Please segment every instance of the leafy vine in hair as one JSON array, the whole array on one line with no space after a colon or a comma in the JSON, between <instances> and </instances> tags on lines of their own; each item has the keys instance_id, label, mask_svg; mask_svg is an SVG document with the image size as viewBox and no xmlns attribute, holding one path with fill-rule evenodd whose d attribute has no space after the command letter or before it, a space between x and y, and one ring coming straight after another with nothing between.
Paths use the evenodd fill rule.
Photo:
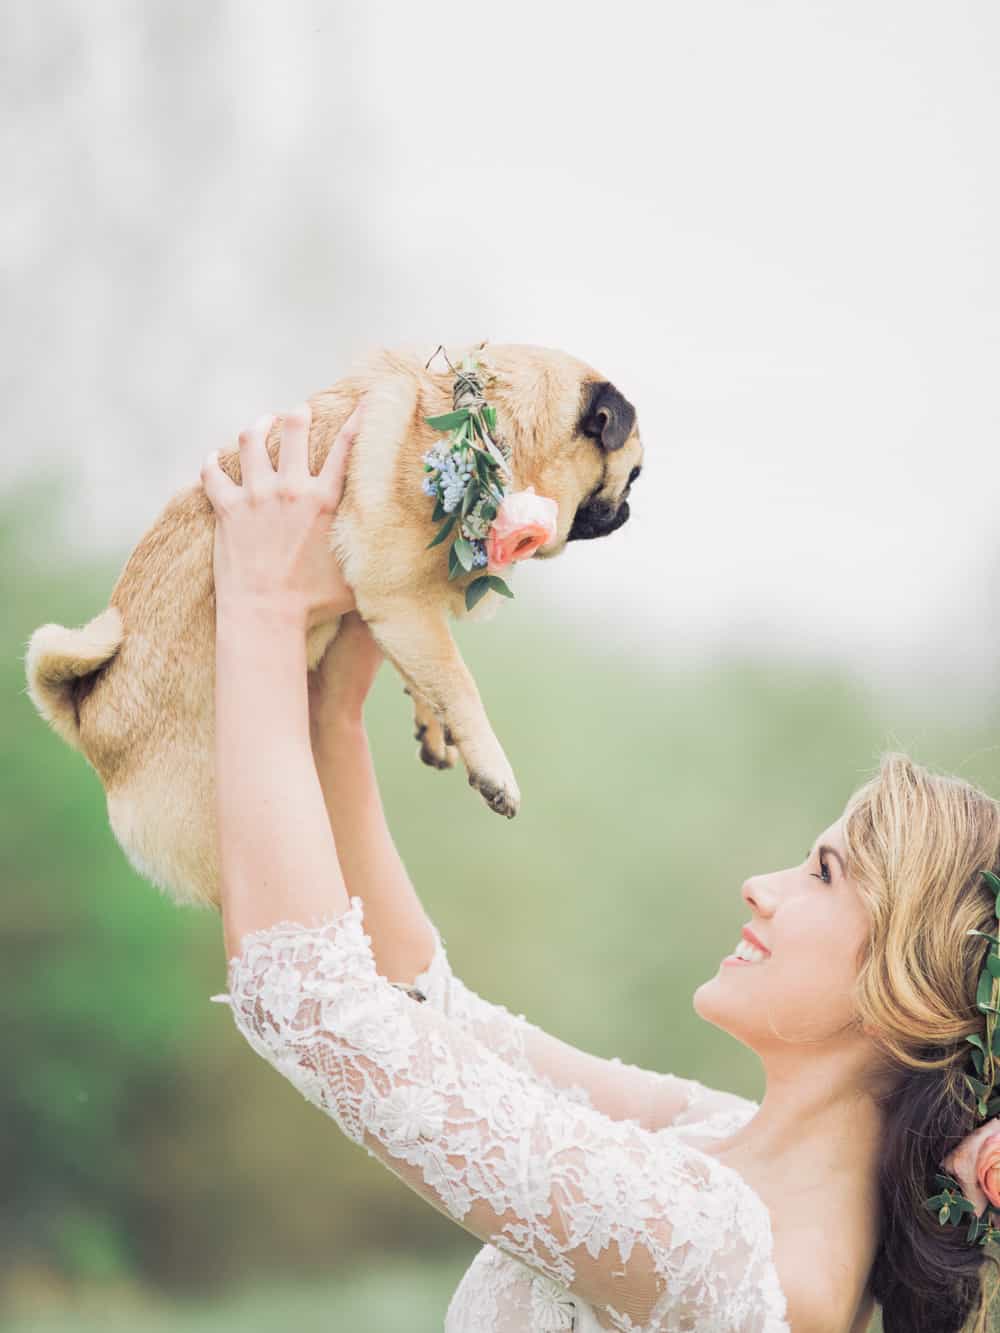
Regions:
<instances>
[{"instance_id":1,"label":"leafy vine in hair","mask_svg":"<svg viewBox=\"0 0 1000 1333\"><path fill-rule=\"evenodd\" d=\"M976 1097L976 1117L980 1122L1000 1113L1000 1096L994 1096L997 1080L997 1059L1000 1055L1000 1034L997 1030L998 1000L1000 996L1000 936L973 929L966 934L980 936L990 941L977 987L976 1008L985 1015L985 1035L969 1034L965 1039L973 1048L970 1059L975 1076L965 1075L966 1082ZM965 1238L968 1243L981 1245L1000 1238L1000 1229L994 1223L992 1214L1000 1209L988 1201L981 1215L977 1216L973 1203L964 1196L958 1181L948 1175L936 1173L934 1179L941 1192L925 1201L923 1206L938 1213L939 1225L961 1225L964 1214L972 1214ZM982 876L995 896L994 910L1000 927L1000 878L986 870Z\"/></svg>"}]
</instances>

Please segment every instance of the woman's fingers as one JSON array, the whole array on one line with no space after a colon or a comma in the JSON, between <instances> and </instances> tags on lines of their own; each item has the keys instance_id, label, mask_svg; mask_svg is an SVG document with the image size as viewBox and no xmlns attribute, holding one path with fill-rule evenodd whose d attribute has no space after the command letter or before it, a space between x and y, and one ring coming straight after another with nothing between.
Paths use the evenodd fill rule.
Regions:
<instances>
[{"instance_id":1,"label":"woman's fingers","mask_svg":"<svg viewBox=\"0 0 1000 1333\"><path fill-rule=\"evenodd\" d=\"M275 419L275 414L264 414L256 419L252 426L243 430L239 436L239 445L243 488L251 494L260 489L268 474L273 474L275 470L272 465L266 447L266 438Z\"/></svg>"},{"instance_id":2,"label":"woman's fingers","mask_svg":"<svg viewBox=\"0 0 1000 1333\"><path fill-rule=\"evenodd\" d=\"M300 485L309 474L308 449L311 419L311 406L307 403L303 403L284 414L280 445L278 473L293 479Z\"/></svg>"},{"instance_id":3,"label":"woman's fingers","mask_svg":"<svg viewBox=\"0 0 1000 1333\"><path fill-rule=\"evenodd\" d=\"M201 479L203 488L215 510L224 509L228 502L239 494L239 488L221 468L218 461L220 452L216 450L206 456L201 469Z\"/></svg>"},{"instance_id":4,"label":"woman's fingers","mask_svg":"<svg viewBox=\"0 0 1000 1333\"><path fill-rule=\"evenodd\" d=\"M364 403L362 399L341 427L329 451L318 476L323 485L327 507L332 510L336 509L342 497L349 453L362 423L364 410Z\"/></svg>"}]
</instances>

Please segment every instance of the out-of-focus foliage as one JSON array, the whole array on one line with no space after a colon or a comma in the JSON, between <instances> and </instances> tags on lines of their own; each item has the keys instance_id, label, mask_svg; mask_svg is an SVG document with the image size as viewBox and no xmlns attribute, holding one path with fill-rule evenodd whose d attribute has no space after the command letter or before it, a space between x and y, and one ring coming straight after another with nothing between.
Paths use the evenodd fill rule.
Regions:
<instances>
[{"instance_id":1,"label":"out-of-focus foliage","mask_svg":"<svg viewBox=\"0 0 1000 1333\"><path fill-rule=\"evenodd\" d=\"M297 1333L343 1333L373 1330L386 1333L441 1333L444 1310L468 1262L467 1257L451 1255L443 1257L427 1256L418 1262L399 1255L338 1274L335 1280L252 1281L230 1296L165 1301L148 1292L115 1290L112 1299L106 1286L79 1293L73 1311L14 1317L2 1324L3 1333L166 1333L273 1333L290 1329Z\"/></svg>"},{"instance_id":2,"label":"out-of-focus foliage","mask_svg":"<svg viewBox=\"0 0 1000 1333\"><path fill-rule=\"evenodd\" d=\"M304 1294L296 1327L361 1327L350 1301L388 1302L371 1327L403 1328L425 1298L433 1328L476 1241L414 1196L256 1058L209 996L225 987L221 933L214 913L174 908L132 870L109 830L101 786L87 764L44 725L25 694L22 657L32 629L49 620L78 625L101 609L119 568L68 567L51 544L52 481L6 497L0 516L0 594L3 600L0 797L0 969L4 1022L0 1027L2 1298L10 1312L60 1303L82 1289L210 1299L231 1283L339 1276L340 1320L323 1325ZM454 968L472 987L583 1047L760 1097L763 1081L755 1056L693 1013L690 993L715 971L749 913L739 891L747 874L796 862L889 745L990 785L994 759L977 738L945 733L929 719L904 718L838 671L808 672L775 662L724 661L685 672L567 637L555 626L534 623L515 600L489 625L459 627L459 638L523 788L523 810L512 823L491 815L458 772L441 774L420 766L400 682L386 666L369 705L369 727L391 825L420 894L446 939ZM142 1327L178 1330L270 1327L268 1298L253 1299L258 1324L245 1318L238 1303ZM360 1297L348 1278L423 1257L429 1264L426 1290L380 1278ZM316 1308L330 1317L332 1297L318 1296Z\"/></svg>"}]
</instances>

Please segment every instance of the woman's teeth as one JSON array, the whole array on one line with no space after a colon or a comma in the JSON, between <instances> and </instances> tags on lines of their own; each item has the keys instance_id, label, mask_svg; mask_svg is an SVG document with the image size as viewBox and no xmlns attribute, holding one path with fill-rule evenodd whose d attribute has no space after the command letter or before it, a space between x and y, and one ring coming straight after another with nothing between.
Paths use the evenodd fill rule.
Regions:
<instances>
[{"instance_id":1,"label":"woman's teeth","mask_svg":"<svg viewBox=\"0 0 1000 1333\"><path fill-rule=\"evenodd\" d=\"M769 956L763 951L751 946L746 940L742 939L733 951L733 956L744 959L751 963L763 962Z\"/></svg>"}]
</instances>

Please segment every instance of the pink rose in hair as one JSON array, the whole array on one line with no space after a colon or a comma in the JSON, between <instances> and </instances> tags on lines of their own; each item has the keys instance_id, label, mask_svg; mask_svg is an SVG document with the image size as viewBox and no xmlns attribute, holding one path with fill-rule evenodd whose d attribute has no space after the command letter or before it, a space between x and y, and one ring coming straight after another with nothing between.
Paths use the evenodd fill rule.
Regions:
<instances>
[{"instance_id":1,"label":"pink rose in hair","mask_svg":"<svg viewBox=\"0 0 1000 1333\"><path fill-rule=\"evenodd\" d=\"M991 1204L1000 1207L1000 1130L996 1130L992 1135L984 1140L977 1155L976 1166L977 1184Z\"/></svg>"},{"instance_id":2,"label":"pink rose in hair","mask_svg":"<svg viewBox=\"0 0 1000 1333\"><path fill-rule=\"evenodd\" d=\"M1000 1208L1000 1117L994 1117L969 1134L944 1160L942 1165L961 1185L963 1194L975 1207L977 1216L981 1215L987 1202Z\"/></svg>"},{"instance_id":3,"label":"pink rose in hair","mask_svg":"<svg viewBox=\"0 0 1000 1333\"><path fill-rule=\"evenodd\" d=\"M532 485L526 489L506 495L490 528L486 540L489 573L515 562L529 557L540 547L555 538L559 505L554 499L536 494Z\"/></svg>"}]
</instances>

